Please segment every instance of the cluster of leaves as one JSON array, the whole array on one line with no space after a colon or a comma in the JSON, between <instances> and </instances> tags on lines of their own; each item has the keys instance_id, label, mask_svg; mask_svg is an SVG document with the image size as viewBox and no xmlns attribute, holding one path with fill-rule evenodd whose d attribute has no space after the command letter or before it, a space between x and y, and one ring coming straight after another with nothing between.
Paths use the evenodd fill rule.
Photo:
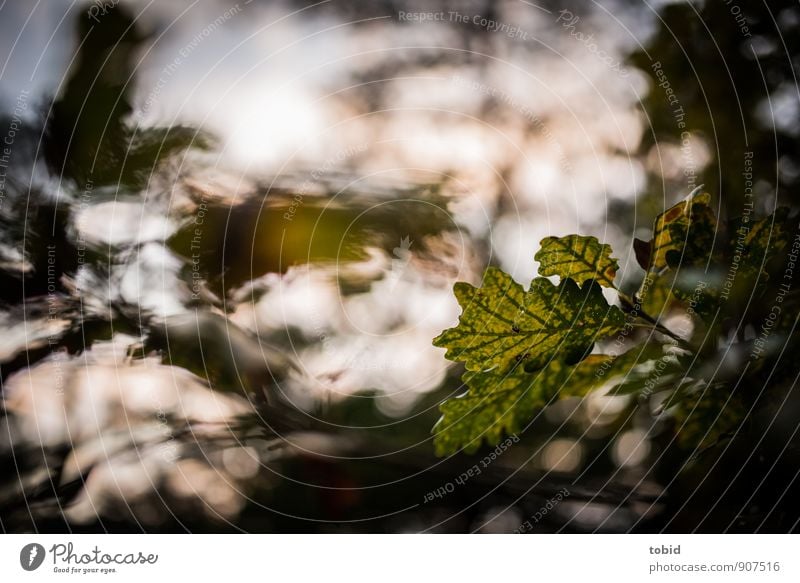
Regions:
<instances>
[{"instance_id":1,"label":"cluster of leaves","mask_svg":"<svg viewBox=\"0 0 800 583\"><path fill-rule=\"evenodd\" d=\"M711 196L697 190L656 218L651 241L634 241L636 260L645 272L640 285L630 295L617 287L618 261L612 257L612 248L589 236L545 237L536 256L540 271L527 290L498 268L487 268L481 288L459 281L453 290L463 310L458 325L438 335L433 344L447 349L446 358L464 364L466 392L441 403L442 417L433 429L438 455L477 450L483 441L495 445L504 435L521 432L540 410L561 398L582 397L594 391L636 396L643 405L657 395L661 404L659 416L673 421L677 443L686 448L706 448L738 431L770 385L776 385L775 364L794 340L793 334L800 304L791 284L800 243L796 221L782 208L757 221L749 205L742 216L720 226L711 205ZM680 311L690 325L672 331L661 322ZM608 303L602 289L614 290L620 306ZM792 367L781 364L785 375Z\"/></svg>"}]
</instances>

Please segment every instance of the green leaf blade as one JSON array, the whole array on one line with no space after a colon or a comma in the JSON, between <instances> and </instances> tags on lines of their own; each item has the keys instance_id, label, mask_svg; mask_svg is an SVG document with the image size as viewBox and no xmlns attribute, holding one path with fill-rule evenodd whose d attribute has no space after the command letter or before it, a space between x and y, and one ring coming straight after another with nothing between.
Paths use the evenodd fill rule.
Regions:
<instances>
[{"instance_id":1,"label":"green leaf blade","mask_svg":"<svg viewBox=\"0 0 800 583\"><path fill-rule=\"evenodd\" d=\"M605 287L614 288L614 279L619 268L618 261L611 256L612 250L610 245L600 243L597 238L577 235L570 235L563 237L548 237L542 240L540 249L536 254L534 259L540 263L539 274L545 276L558 276L562 278L569 278L581 285L587 280L592 279Z\"/></svg>"},{"instance_id":2,"label":"green leaf blade","mask_svg":"<svg viewBox=\"0 0 800 583\"><path fill-rule=\"evenodd\" d=\"M711 255L717 233L717 224L716 217L710 205L711 199L710 194L703 192L693 192L689 196L660 214L654 221L652 241L645 243L640 243L638 247L647 246L647 275L636 294L646 313L659 314L673 298L675 271L683 267L698 266L707 266L711 260Z\"/></svg>"},{"instance_id":3,"label":"green leaf blade","mask_svg":"<svg viewBox=\"0 0 800 583\"><path fill-rule=\"evenodd\" d=\"M713 386L701 387L678 402L668 410L674 419L678 444L683 448L701 451L719 443L738 430L747 417L747 408L738 395Z\"/></svg>"},{"instance_id":4,"label":"green leaf blade","mask_svg":"<svg viewBox=\"0 0 800 583\"><path fill-rule=\"evenodd\" d=\"M482 287L478 288L465 283L456 284L454 292L463 310L457 326L445 331L433 341L434 345L447 349L446 358L464 363L468 371L481 371L496 368L505 373L521 361L529 369L542 368L554 359L585 350L597 340L615 333L624 326L625 316L620 309L607 303L598 285L588 280L581 288L571 279L562 280L557 286L545 278L535 278L527 292L508 275L499 269L491 267L485 273Z\"/></svg>"},{"instance_id":5,"label":"green leaf blade","mask_svg":"<svg viewBox=\"0 0 800 583\"><path fill-rule=\"evenodd\" d=\"M768 278L768 267L775 258L779 257L788 245L797 226L795 221L789 219L789 209L785 207L780 207L772 214L755 222L750 226L748 221L740 219L740 223L734 233L730 245L733 257L738 263L738 269L748 280L744 283L751 288L755 283L753 279L760 276L765 282Z\"/></svg>"},{"instance_id":6,"label":"green leaf blade","mask_svg":"<svg viewBox=\"0 0 800 583\"><path fill-rule=\"evenodd\" d=\"M661 214L655 220L649 271L657 271L695 259L692 253L687 257L687 252L708 253L717 228L715 215L710 206L711 200L710 194L703 192L691 194L686 198ZM687 243L692 247L687 250Z\"/></svg>"},{"instance_id":7,"label":"green leaf blade","mask_svg":"<svg viewBox=\"0 0 800 583\"><path fill-rule=\"evenodd\" d=\"M520 430L525 419L533 414L538 395L533 387L535 375L524 373L520 366L506 376L495 372L466 372L463 377L464 382L471 387L465 394L447 400L440 405L442 417L433 429L436 455L443 456L452 454L462 449L469 454L475 452L484 441L492 445L496 444L506 435L513 435Z\"/></svg>"},{"instance_id":8,"label":"green leaf blade","mask_svg":"<svg viewBox=\"0 0 800 583\"><path fill-rule=\"evenodd\" d=\"M469 388L466 394L449 399L440 405L442 417L434 428L434 442L437 455L441 456L453 454L462 449L467 453L474 453L484 441L492 446L498 444L505 435L511 436L519 432L535 413L555 399L568 376L567 372L578 367L569 367L558 361L553 361L549 366L535 373L528 373L520 366L505 374L495 370L484 372L467 371L462 378Z\"/></svg>"},{"instance_id":9,"label":"green leaf blade","mask_svg":"<svg viewBox=\"0 0 800 583\"><path fill-rule=\"evenodd\" d=\"M442 456L452 454L462 449L469 454L475 451L484 443L496 445L505 437L519 433L538 411L560 399L571 397L583 398L594 390L614 383L614 379L628 376L634 368L663 354L660 346L652 345L639 349L632 349L618 356L594 354L573 367L555 359L544 368L534 373L528 373L520 366L505 374L495 370L484 372L467 371L462 378L469 390L464 394L447 400L440 405L442 417L433 429L436 454Z\"/></svg>"}]
</instances>

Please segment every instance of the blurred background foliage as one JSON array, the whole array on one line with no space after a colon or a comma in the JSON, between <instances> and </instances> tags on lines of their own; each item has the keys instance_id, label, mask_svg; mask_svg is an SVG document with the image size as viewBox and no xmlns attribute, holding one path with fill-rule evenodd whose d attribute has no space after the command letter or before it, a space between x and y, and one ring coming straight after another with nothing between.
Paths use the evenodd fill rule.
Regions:
<instances>
[{"instance_id":1,"label":"blurred background foliage","mask_svg":"<svg viewBox=\"0 0 800 583\"><path fill-rule=\"evenodd\" d=\"M745 152L751 152L756 211L765 216L780 204L796 209L798 105L796 80L800 10L795 2L741 3L750 34L745 37L728 4L663 2L656 8L609 0L592 8L566 2L491 2L487 0L440 7L518 25L536 40L522 42L468 21L425 25L398 19L398 11L438 10L439 3L330 2L313 9L296 2L213 3L181 17L179 3L150 17L141 2L120 3L95 22L82 10L52 7L32 22L66 22L38 75L30 75L37 52L21 44L3 80L1 129L16 127L0 210L0 296L4 334L0 362L4 408L0 446L0 522L4 531L513 531L564 487L571 493L533 531L789 531L797 528L797 399L786 351L746 383L770 386L769 403L758 401L737 435L699 454L672 442L672 426L626 397L566 400L542 413L498 459L443 497L427 498L478 464L487 452L436 459L430 435L441 401L462 391L460 368L449 366L430 340L456 320L453 281L478 281L485 265L500 265L521 282L534 274L538 239L578 231L614 243L628 288L638 276L632 240L648 238L654 218L700 183L710 193L717 216L735 222L745 208ZM310 41L273 68L258 69L262 56L334 23L348 23L347 34ZM572 32L590 33L631 72L629 80L606 72ZM688 150L653 67L658 62L686 115ZM309 93L279 93L300 73L327 64ZM732 314L718 337L735 336L737 321L762 322L763 303ZM4 34L24 21L31 7L5 6ZM21 123L15 111L19 90L38 80ZM228 51L260 31L254 51ZM281 16L305 9L283 24L260 30ZM566 28L563 10L580 16L573 29ZM680 323L685 306L663 315ZM782 316L796 323L795 305ZM50 63L50 83L38 83Z\"/></svg>"}]
</instances>

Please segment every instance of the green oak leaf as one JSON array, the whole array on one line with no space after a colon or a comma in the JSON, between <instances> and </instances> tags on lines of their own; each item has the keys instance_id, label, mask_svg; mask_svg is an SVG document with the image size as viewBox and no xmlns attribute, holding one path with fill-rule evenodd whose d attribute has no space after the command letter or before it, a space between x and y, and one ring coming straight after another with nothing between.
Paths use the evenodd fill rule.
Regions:
<instances>
[{"instance_id":1,"label":"green oak leaf","mask_svg":"<svg viewBox=\"0 0 800 583\"><path fill-rule=\"evenodd\" d=\"M569 278L582 285L586 280L593 279L603 286L613 288L616 275L619 266L617 260L611 256L612 250L610 245L600 243L597 238L577 235L572 234L564 237L548 237L542 240L540 250L536 253L535 258L540 264L539 273L544 276L558 276L562 278Z\"/></svg>"},{"instance_id":2,"label":"green oak leaf","mask_svg":"<svg viewBox=\"0 0 800 583\"><path fill-rule=\"evenodd\" d=\"M754 223L750 226L745 218L740 218L734 232L731 243L732 255L732 265L739 263L738 270L745 278L753 278L759 274L765 282L768 278L767 271L771 261L780 255L789 243L792 235L796 230L796 220L793 225L789 220L789 209L785 207L780 207L772 214ZM748 280L745 284L752 288L754 282Z\"/></svg>"},{"instance_id":3,"label":"green oak leaf","mask_svg":"<svg viewBox=\"0 0 800 583\"><path fill-rule=\"evenodd\" d=\"M552 385L555 380L554 372L564 368L563 364L555 363L536 373L526 373L521 365L506 374L497 371L483 372L467 371L461 379L470 387L466 394L447 400L440 405L442 416L433 429L436 454L440 456L452 454L462 448L468 453L476 452L483 440L492 445L498 444L505 434L511 435L520 431L524 423L532 417L536 410L542 408L550 401L557 386Z\"/></svg>"},{"instance_id":4,"label":"green oak leaf","mask_svg":"<svg viewBox=\"0 0 800 583\"><path fill-rule=\"evenodd\" d=\"M669 407L668 411L674 419L677 432L677 442L682 448L702 450L714 445L724 439L739 428L746 418L747 410L741 399L736 395L729 392L725 386L719 387L712 385L705 388L699 385L693 392L680 399L670 399L674 406Z\"/></svg>"},{"instance_id":5,"label":"green oak leaf","mask_svg":"<svg viewBox=\"0 0 800 583\"><path fill-rule=\"evenodd\" d=\"M653 228L653 239L649 242L640 242L640 246L644 245L648 246L646 270L657 272L681 262L688 241L690 228L694 229L694 236L701 236L703 240L700 247L707 250L708 234L712 236L716 229L716 218L710 206L710 194L703 192L694 192L656 217Z\"/></svg>"},{"instance_id":6,"label":"green oak leaf","mask_svg":"<svg viewBox=\"0 0 800 583\"><path fill-rule=\"evenodd\" d=\"M631 395L635 394L647 397L658 392L674 389L687 381L687 370L689 365L683 356L664 350L664 346L657 343L651 342L641 347L633 348L618 358L624 361L617 365L617 370L624 371L624 376L610 388L609 395Z\"/></svg>"},{"instance_id":7,"label":"green oak leaf","mask_svg":"<svg viewBox=\"0 0 800 583\"><path fill-rule=\"evenodd\" d=\"M649 249L647 270L648 274L636 294L646 313L657 314L671 301L674 276L666 275L670 268L674 270L684 266L707 264L714 244L717 228L716 216L710 206L710 194L702 192L693 192L688 197L659 215L654 222L653 239L648 243Z\"/></svg>"},{"instance_id":8,"label":"green oak leaf","mask_svg":"<svg viewBox=\"0 0 800 583\"><path fill-rule=\"evenodd\" d=\"M513 435L522 430L538 411L559 399L571 397L583 397L605 385L615 386L615 379L625 379L638 366L662 355L660 345L649 344L643 347L637 347L617 356L593 354L574 366L555 360L539 371L527 374L522 366L515 366L507 375L495 370L484 372L467 371L462 378L468 389L464 395L446 400L440 406L442 417L433 429L436 455L449 455L463 448L468 453L476 451L484 441L490 445L497 445L505 435Z\"/></svg>"},{"instance_id":9,"label":"green oak leaf","mask_svg":"<svg viewBox=\"0 0 800 583\"><path fill-rule=\"evenodd\" d=\"M637 295L639 308L645 313L657 319L667 312L676 301L681 303L686 313L705 319L711 319L716 311L719 304L719 293L717 282L722 278L717 268L707 270L699 268L689 267L675 271L669 270L660 274L648 273L640 289L641 296Z\"/></svg>"},{"instance_id":10,"label":"green oak leaf","mask_svg":"<svg viewBox=\"0 0 800 583\"><path fill-rule=\"evenodd\" d=\"M790 225L788 220L790 211L788 207L778 207L774 213L756 222L748 231L745 240L745 244L750 250L754 251L763 250L765 253L768 249L777 252L782 250L788 242L790 234L789 226L796 227L796 225Z\"/></svg>"},{"instance_id":11,"label":"green oak leaf","mask_svg":"<svg viewBox=\"0 0 800 583\"><path fill-rule=\"evenodd\" d=\"M449 399L440 405L442 417L433 429L436 453L441 456L451 454L463 448L468 454L476 451L484 441L491 445L499 443L503 436L517 434L537 411L545 407L559 395L559 390L564 389L564 397L571 387L581 387L582 395L587 383L581 383L581 377L591 377L595 364L594 354L576 366L569 366L559 361L553 361L546 367L534 373L527 373L522 366L517 366L505 375L497 369L487 372L466 371L462 379L469 388L466 393L458 397Z\"/></svg>"},{"instance_id":12,"label":"green oak leaf","mask_svg":"<svg viewBox=\"0 0 800 583\"><path fill-rule=\"evenodd\" d=\"M721 294L719 282L723 280L724 276L718 263L708 269L699 267L683 269L676 275L672 290L672 294L682 303L687 314L695 318L696 324L695 334L703 334L706 325L711 325L713 321L717 319L717 314L720 308Z\"/></svg>"},{"instance_id":13,"label":"green oak leaf","mask_svg":"<svg viewBox=\"0 0 800 583\"><path fill-rule=\"evenodd\" d=\"M652 250L650 258L650 270L660 271L666 267L674 266L682 262L686 255L685 248L689 241L695 246L694 237L701 236L703 239L702 244L697 244L698 249L708 249L709 237L713 240L713 234L716 229L716 218L710 206L710 194L703 192L692 194L657 217L654 223ZM693 232L690 239L690 227Z\"/></svg>"},{"instance_id":14,"label":"green oak leaf","mask_svg":"<svg viewBox=\"0 0 800 583\"><path fill-rule=\"evenodd\" d=\"M641 310L645 313L657 318L667 309L674 298L673 294L674 286L675 274L670 272L661 274L648 273L645 278L637 294L638 302Z\"/></svg>"},{"instance_id":15,"label":"green oak leaf","mask_svg":"<svg viewBox=\"0 0 800 583\"><path fill-rule=\"evenodd\" d=\"M707 204L694 203L691 207L689 216L687 221L677 221L670 224L667 228L670 234L671 244L680 245L680 249L670 249L664 254L664 258L670 268L675 269L681 267L707 265L709 261L717 236L718 229L715 215Z\"/></svg>"},{"instance_id":16,"label":"green oak leaf","mask_svg":"<svg viewBox=\"0 0 800 583\"><path fill-rule=\"evenodd\" d=\"M563 279L557 286L545 278L534 278L528 292L500 269L491 267L486 270L481 289L464 282L455 283L454 293L463 310L457 326L446 330L433 341L434 346L447 348L446 359L464 362L467 370L478 371L496 368L502 373L509 371L516 363L523 362L527 370L541 368L559 356L571 360L570 356L587 354L596 340L610 335L621 329L625 322L625 316L620 309L607 303L599 286L590 280L580 287L571 279Z\"/></svg>"}]
</instances>

